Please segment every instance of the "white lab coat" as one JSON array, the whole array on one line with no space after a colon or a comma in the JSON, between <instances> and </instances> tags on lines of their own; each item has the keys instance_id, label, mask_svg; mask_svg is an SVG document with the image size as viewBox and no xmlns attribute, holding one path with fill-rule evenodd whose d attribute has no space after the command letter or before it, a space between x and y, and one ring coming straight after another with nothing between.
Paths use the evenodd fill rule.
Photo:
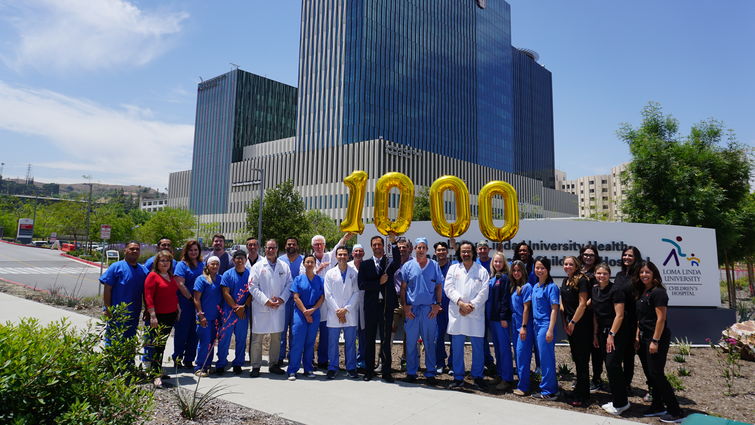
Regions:
<instances>
[{"instance_id":1,"label":"white lab coat","mask_svg":"<svg viewBox=\"0 0 755 425\"><path fill-rule=\"evenodd\" d=\"M358 308L359 291L357 279L357 273L354 268L346 267L346 277L345 282L342 278L341 271L337 266L327 271L324 282L325 304L328 304L327 321L328 328L337 328L358 326ZM336 314L336 309L346 308L348 311L346 314L346 323L340 323Z\"/></svg>"},{"instance_id":2,"label":"white lab coat","mask_svg":"<svg viewBox=\"0 0 755 425\"><path fill-rule=\"evenodd\" d=\"M358 298L357 303L357 307L355 307L358 313L359 329L365 329L364 305L364 296L365 290L359 290ZM355 265L353 260L348 262L349 267L358 273L358 270Z\"/></svg>"},{"instance_id":3,"label":"white lab coat","mask_svg":"<svg viewBox=\"0 0 755 425\"><path fill-rule=\"evenodd\" d=\"M324 281L328 271L337 265L336 256L335 250L324 253L322 259L319 261L315 255L316 264L314 269L317 270L322 262L328 262L329 264L322 270L318 274ZM328 310L327 302L324 302L320 309L320 314L321 322L327 320ZM304 274L306 273L303 262L301 263L300 270L300 274Z\"/></svg>"},{"instance_id":4,"label":"white lab coat","mask_svg":"<svg viewBox=\"0 0 755 425\"><path fill-rule=\"evenodd\" d=\"M475 262L468 271L462 263L451 265L446 276L444 290L450 300L449 307L449 319L447 331L448 335L463 335L477 337L484 337L485 331L485 306L488 296L488 290L489 273L479 264ZM463 317L457 304L459 300L472 304L475 309L469 314Z\"/></svg>"},{"instance_id":5,"label":"white lab coat","mask_svg":"<svg viewBox=\"0 0 755 425\"><path fill-rule=\"evenodd\" d=\"M290 288L292 281L290 270L287 264L281 261L276 261L275 270L271 267L268 261L264 260L255 264L250 271L249 284L250 291L253 297L252 318L252 332L257 334L276 333L283 331L285 323L285 306L282 305L276 309L265 305L271 298L276 296L286 301L290 296Z\"/></svg>"}]
</instances>

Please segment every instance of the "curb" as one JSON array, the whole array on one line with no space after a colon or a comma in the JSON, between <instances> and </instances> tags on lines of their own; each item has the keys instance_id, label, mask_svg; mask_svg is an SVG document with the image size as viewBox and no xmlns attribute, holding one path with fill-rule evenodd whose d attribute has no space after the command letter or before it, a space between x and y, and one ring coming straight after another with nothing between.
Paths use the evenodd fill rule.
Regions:
<instances>
[{"instance_id":1,"label":"curb","mask_svg":"<svg viewBox=\"0 0 755 425\"><path fill-rule=\"evenodd\" d=\"M20 243L3 240L0 240L0 242L12 245L20 246L24 247L39 248L37 249L43 248L33 245L22 244Z\"/></svg>"},{"instance_id":2,"label":"curb","mask_svg":"<svg viewBox=\"0 0 755 425\"><path fill-rule=\"evenodd\" d=\"M64 253L60 253L60 257L61 256L80 262L93 266L100 267L100 263L92 262L93 261L86 260Z\"/></svg>"}]
</instances>

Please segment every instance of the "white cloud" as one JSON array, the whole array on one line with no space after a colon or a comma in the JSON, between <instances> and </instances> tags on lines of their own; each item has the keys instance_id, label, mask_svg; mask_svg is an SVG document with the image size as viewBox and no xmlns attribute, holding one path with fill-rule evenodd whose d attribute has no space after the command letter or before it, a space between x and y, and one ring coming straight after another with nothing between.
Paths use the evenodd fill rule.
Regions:
<instances>
[{"instance_id":1,"label":"white cloud","mask_svg":"<svg viewBox=\"0 0 755 425\"><path fill-rule=\"evenodd\" d=\"M181 24L189 15L185 12L165 12L145 11L126 0L26 0L12 4L0 1L0 14L16 32L17 40L7 44L11 51L2 53L2 60L16 71L31 67L40 70L53 69L58 71L83 69L88 70L138 66L146 64L169 48L173 36L181 30Z\"/></svg>"},{"instance_id":2,"label":"white cloud","mask_svg":"<svg viewBox=\"0 0 755 425\"><path fill-rule=\"evenodd\" d=\"M193 125L168 123L155 120L134 112L134 107L121 110L105 107L90 101L73 98L48 90L14 87L0 81L0 129L42 138L66 154L54 162L39 163L34 165L71 171L80 170L84 173L93 173L97 179L107 175L112 183L137 184L153 187L167 187L168 172L190 168L193 143Z\"/></svg>"}]
</instances>

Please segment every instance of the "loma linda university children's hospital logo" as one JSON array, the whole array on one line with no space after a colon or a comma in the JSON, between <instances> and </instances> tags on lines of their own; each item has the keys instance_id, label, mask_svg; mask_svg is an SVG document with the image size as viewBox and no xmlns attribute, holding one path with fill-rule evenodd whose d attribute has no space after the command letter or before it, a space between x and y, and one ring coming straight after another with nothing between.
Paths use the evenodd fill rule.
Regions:
<instances>
[{"instance_id":1,"label":"loma linda university children's hospital logo","mask_svg":"<svg viewBox=\"0 0 755 425\"><path fill-rule=\"evenodd\" d=\"M691 252L685 252L681 243L683 239L680 235L674 239L662 238L661 241L668 244L670 249L662 264L662 268L663 280L668 286L672 295L679 296L694 296L702 284L702 274L700 267L701 259L697 257Z\"/></svg>"}]
</instances>

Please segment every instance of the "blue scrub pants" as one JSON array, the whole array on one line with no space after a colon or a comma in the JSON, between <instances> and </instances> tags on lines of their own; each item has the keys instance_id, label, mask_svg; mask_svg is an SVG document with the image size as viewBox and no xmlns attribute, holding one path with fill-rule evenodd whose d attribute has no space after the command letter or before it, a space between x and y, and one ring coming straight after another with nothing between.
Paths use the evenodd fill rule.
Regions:
<instances>
[{"instance_id":1,"label":"blue scrub pants","mask_svg":"<svg viewBox=\"0 0 755 425\"><path fill-rule=\"evenodd\" d=\"M227 365L227 357L230 345L231 335L235 335L235 356L231 366L243 366L245 359L245 353L249 322L249 316L248 311L243 321L230 309L223 308L223 321L222 326L218 333L219 334L218 351L218 359L216 363L216 367L223 368Z\"/></svg>"},{"instance_id":2,"label":"blue scrub pants","mask_svg":"<svg viewBox=\"0 0 755 425\"><path fill-rule=\"evenodd\" d=\"M514 347L516 355L516 364L519 381L516 388L526 393L530 391L530 367L532 355L534 338L534 331L532 321L529 321L525 340L523 342L518 335L522 325L520 317L513 316L512 320L514 328L512 329L513 335Z\"/></svg>"},{"instance_id":3,"label":"blue scrub pants","mask_svg":"<svg viewBox=\"0 0 755 425\"><path fill-rule=\"evenodd\" d=\"M193 362L195 359L198 340L196 330L196 317L195 306L192 299L187 299L180 293L178 297L181 313L178 321L174 327L174 351L171 358L175 361L178 358L182 358L184 362Z\"/></svg>"},{"instance_id":4,"label":"blue scrub pants","mask_svg":"<svg viewBox=\"0 0 755 425\"><path fill-rule=\"evenodd\" d=\"M285 304L285 321L284 328L281 334L280 351L279 357L278 361L281 362L286 358L287 354L287 343L291 344L292 336L292 323L295 306L295 304L292 297L290 297Z\"/></svg>"},{"instance_id":5,"label":"blue scrub pants","mask_svg":"<svg viewBox=\"0 0 755 425\"><path fill-rule=\"evenodd\" d=\"M407 375L417 375L419 364L419 353L417 347L417 342L421 336L425 349L425 377L434 377L436 374L436 353L437 323L435 319L427 318L432 310L431 305L411 305L412 311L415 317L414 319L405 319L404 328L406 336L407 364Z\"/></svg>"},{"instance_id":6,"label":"blue scrub pants","mask_svg":"<svg viewBox=\"0 0 755 425\"><path fill-rule=\"evenodd\" d=\"M214 345L220 324L219 318L211 319L207 318L207 327L203 327L200 325L196 325L196 332L198 339L198 343L196 347L197 355L194 370L208 370L212 364L214 353Z\"/></svg>"},{"instance_id":7,"label":"blue scrub pants","mask_svg":"<svg viewBox=\"0 0 755 425\"><path fill-rule=\"evenodd\" d=\"M445 342L447 333L448 319L447 307L440 313L436 316L437 330L436 345L435 349L436 355L436 368L441 368L452 364L452 356L448 356L446 353ZM446 363L446 358L448 357L448 363Z\"/></svg>"},{"instance_id":8,"label":"blue scrub pants","mask_svg":"<svg viewBox=\"0 0 755 425\"><path fill-rule=\"evenodd\" d=\"M513 361L511 348L510 333L511 321L508 322L509 327L505 328L502 327L500 321L489 321L488 324L489 335L494 345L495 357L495 361L497 372L501 379L507 382L513 382Z\"/></svg>"},{"instance_id":9,"label":"blue scrub pants","mask_svg":"<svg viewBox=\"0 0 755 425\"><path fill-rule=\"evenodd\" d=\"M294 314L292 322L291 331L292 336L289 354L289 364L287 370L288 374L296 373L302 365L305 372L313 372L314 347L319 325L319 311L312 315L314 323L308 323L302 314L298 312Z\"/></svg>"},{"instance_id":10,"label":"blue scrub pants","mask_svg":"<svg viewBox=\"0 0 755 425\"><path fill-rule=\"evenodd\" d=\"M466 335L451 335L451 346L453 358L453 362L454 380L459 381L463 380L465 372L464 357L464 347ZM469 337L472 345L472 359L471 374L473 378L482 378L484 371L484 337Z\"/></svg>"},{"instance_id":11,"label":"blue scrub pants","mask_svg":"<svg viewBox=\"0 0 755 425\"><path fill-rule=\"evenodd\" d=\"M337 327L331 328L327 328L329 337L328 346L329 353L328 358L329 363L328 370L339 371L339 338L342 329L344 334L344 341L345 365L347 371L356 371L356 342L357 326L348 326L343 328Z\"/></svg>"},{"instance_id":12,"label":"blue scrub pants","mask_svg":"<svg viewBox=\"0 0 755 425\"><path fill-rule=\"evenodd\" d=\"M328 345L329 337L329 333L327 325L327 321L321 321L319 325L319 338L317 352L317 360L318 364L327 364L329 355Z\"/></svg>"},{"instance_id":13,"label":"blue scrub pants","mask_svg":"<svg viewBox=\"0 0 755 425\"><path fill-rule=\"evenodd\" d=\"M550 343L546 342L546 335L549 325L549 321L540 322L534 321L534 329L536 337L535 342L537 346L540 359L541 375L540 391L545 395L551 395L558 393L558 386L556 374L555 345L555 329L553 339Z\"/></svg>"}]
</instances>

